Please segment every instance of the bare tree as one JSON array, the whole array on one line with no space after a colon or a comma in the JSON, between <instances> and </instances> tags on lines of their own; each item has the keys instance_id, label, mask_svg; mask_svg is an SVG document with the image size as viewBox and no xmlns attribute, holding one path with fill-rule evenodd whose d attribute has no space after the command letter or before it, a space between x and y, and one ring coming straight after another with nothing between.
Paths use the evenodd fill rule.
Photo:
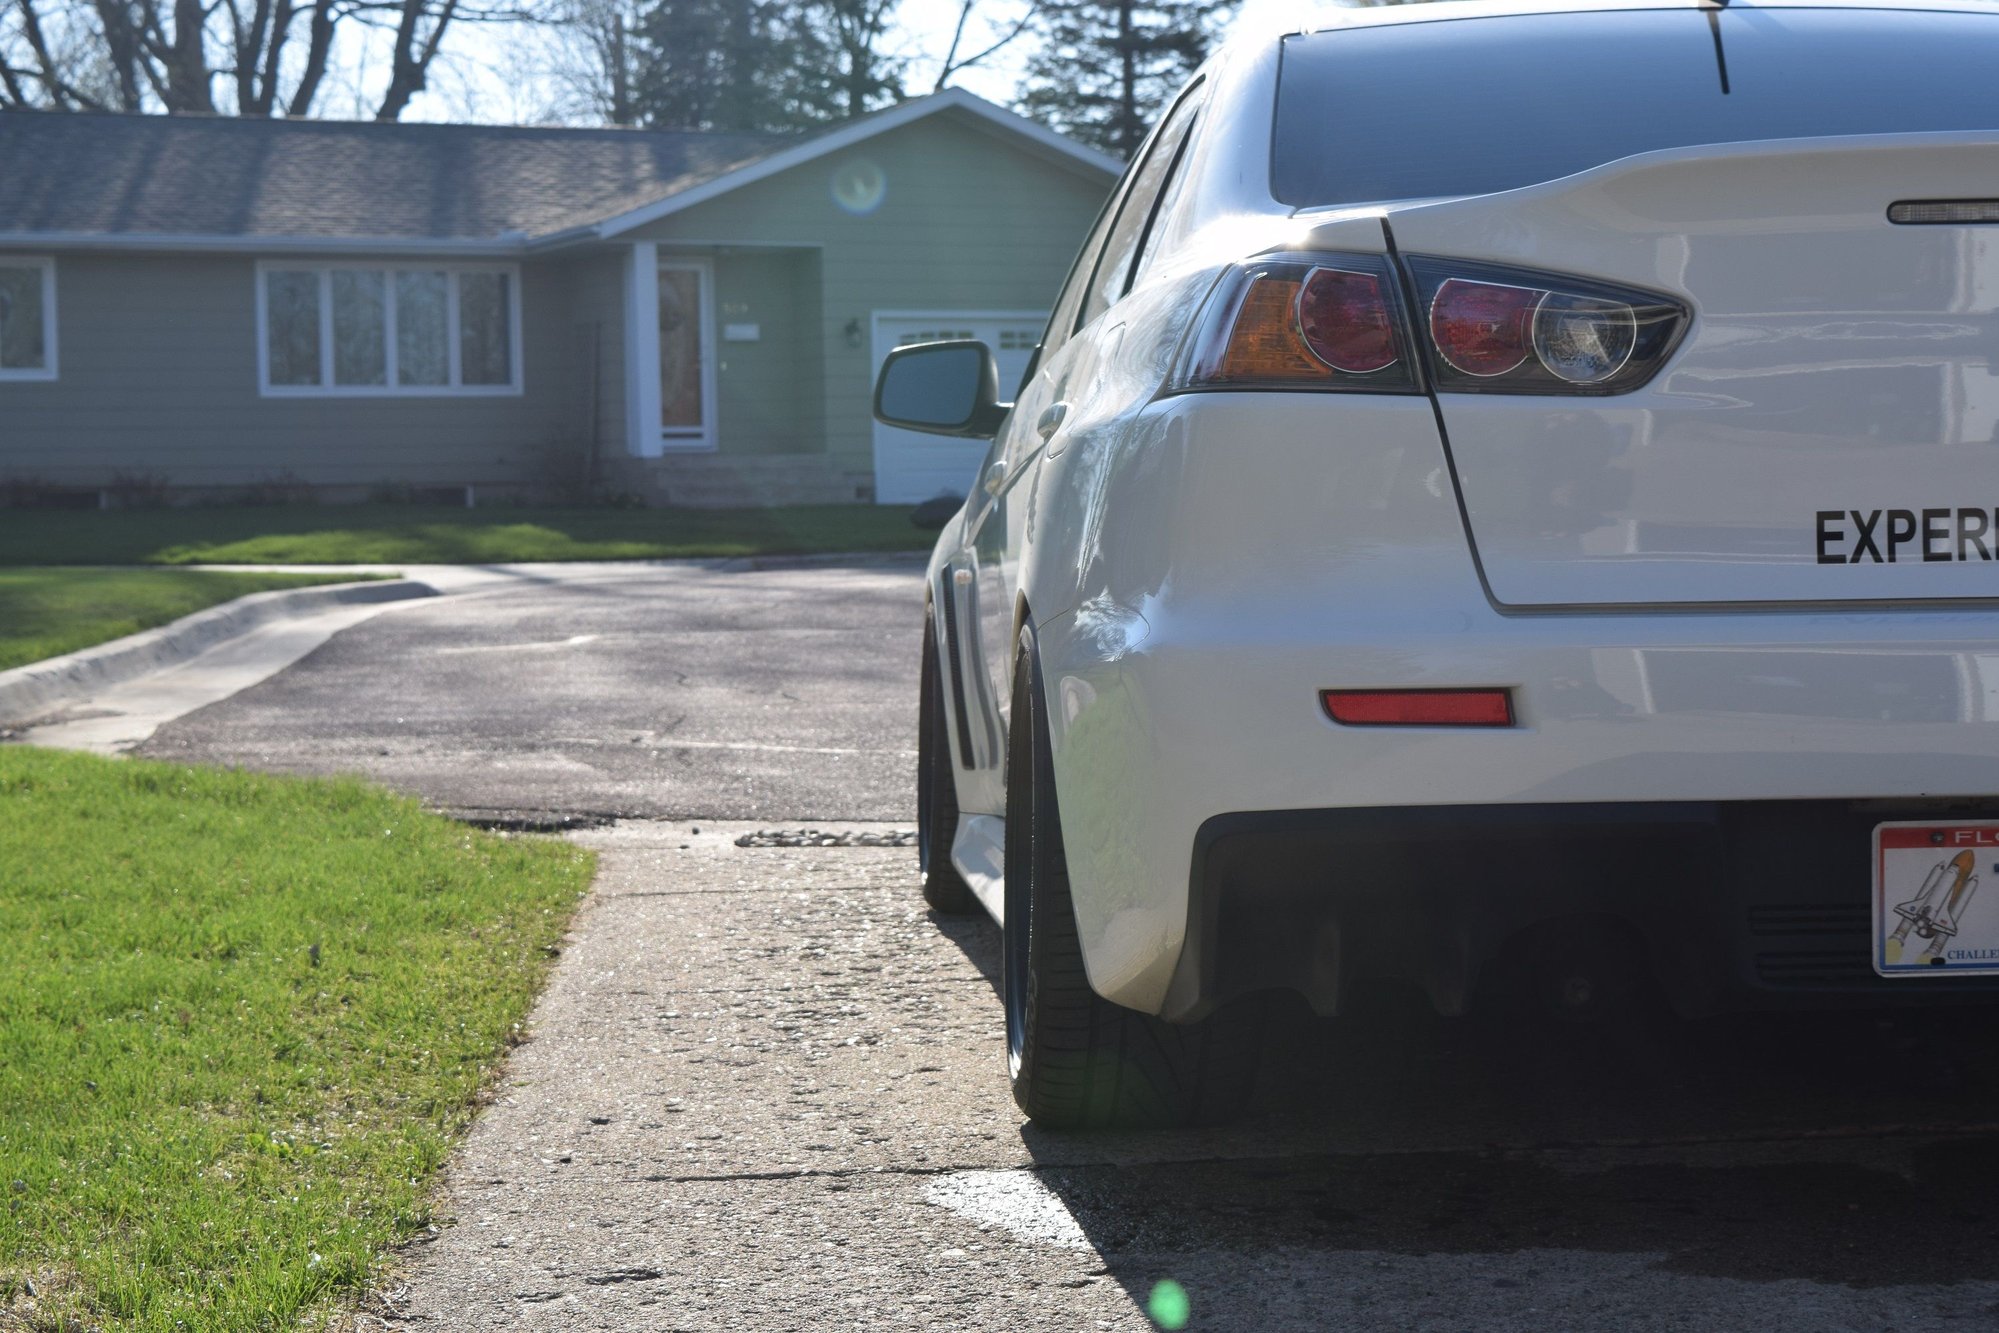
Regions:
<instances>
[{"instance_id":1,"label":"bare tree","mask_svg":"<svg viewBox=\"0 0 1999 1333\"><path fill-rule=\"evenodd\" d=\"M457 12L459 0L400 0L391 58L390 81L375 116L378 121L393 121L399 118L412 96L426 86L428 72L441 45L443 36Z\"/></svg>"},{"instance_id":2,"label":"bare tree","mask_svg":"<svg viewBox=\"0 0 1999 1333\"><path fill-rule=\"evenodd\" d=\"M942 91L956 73L975 66L995 55L1027 31L1038 9L1038 0L1031 0L1013 23L1003 28L989 44L962 58L959 54L969 21L979 0L962 0L950 43L933 87L933 92Z\"/></svg>"},{"instance_id":3,"label":"bare tree","mask_svg":"<svg viewBox=\"0 0 1999 1333\"><path fill-rule=\"evenodd\" d=\"M170 112L214 113L215 107L211 86L213 74L207 59L207 27L210 12L203 7L202 0L169 0L171 19L164 22L166 8L157 0L141 0L135 7L139 22L141 44L151 58L142 65L165 109Z\"/></svg>"},{"instance_id":4,"label":"bare tree","mask_svg":"<svg viewBox=\"0 0 1999 1333\"><path fill-rule=\"evenodd\" d=\"M564 116L578 113L616 125L633 125L642 117L636 85L638 7L635 0L562 0L546 27L555 48L543 56L542 76L555 84L554 114Z\"/></svg>"},{"instance_id":5,"label":"bare tree","mask_svg":"<svg viewBox=\"0 0 1999 1333\"><path fill-rule=\"evenodd\" d=\"M314 0L302 7L289 0L255 0L246 15L243 0L223 0L229 20L230 77L234 85L237 114L248 116L268 116L280 113L302 117L312 110L332 53L337 17L333 0ZM306 30L305 53L288 94L285 90L288 52L295 51L291 35L302 20Z\"/></svg>"},{"instance_id":6,"label":"bare tree","mask_svg":"<svg viewBox=\"0 0 1999 1333\"><path fill-rule=\"evenodd\" d=\"M75 14L43 14L39 0L8 0L0 33L0 92L6 96L6 106L40 106L54 110L102 110L105 101L91 87L89 62L70 30Z\"/></svg>"},{"instance_id":7,"label":"bare tree","mask_svg":"<svg viewBox=\"0 0 1999 1333\"><path fill-rule=\"evenodd\" d=\"M385 44L387 84L370 104L377 120L398 119L426 84L453 24L533 18L523 5L535 0L0 0L0 107L208 113L229 109L243 116L308 115L316 108L335 67L354 64L345 36Z\"/></svg>"}]
</instances>

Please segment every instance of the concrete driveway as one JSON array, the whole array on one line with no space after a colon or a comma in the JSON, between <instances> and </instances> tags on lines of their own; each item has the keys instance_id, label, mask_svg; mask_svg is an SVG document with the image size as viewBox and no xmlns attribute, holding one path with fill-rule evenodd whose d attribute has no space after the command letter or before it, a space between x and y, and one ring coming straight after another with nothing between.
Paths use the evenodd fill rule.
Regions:
<instances>
[{"instance_id":1,"label":"concrete driveway","mask_svg":"<svg viewBox=\"0 0 1999 1333\"><path fill-rule=\"evenodd\" d=\"M909 826L920 579L912 564L727 571L686 566L593 577L589 570L401 608L347 630L275 678L160 729L147 754L297 771L361 771L456 810L521 817L621 816L575 836L602 850L604 872L502 1087L448 1174L444 1225L369 1297L360 1326L453 1329L1147 1328L1159 1324L1200 1329L1956 1329L1999 1327L1999 1069L1990 1021L1823 1019L1645 1026L1599 1037L1441 1023L1390 1009L1341 1027L1281 1006L1272 1017L1256 1114L1225 1131L1056 1137L1023 1125L1005 1092L993 927L924 911L907 849L736 847L739 833L802 824L876 832Z\"/></svg>"}]
</instances>

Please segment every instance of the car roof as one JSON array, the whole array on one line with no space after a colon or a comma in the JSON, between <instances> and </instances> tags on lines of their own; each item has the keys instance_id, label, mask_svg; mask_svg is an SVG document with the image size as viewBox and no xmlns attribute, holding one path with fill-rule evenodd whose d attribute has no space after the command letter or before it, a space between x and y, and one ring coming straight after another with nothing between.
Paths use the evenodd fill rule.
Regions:
<instances>
[{"instance_id":1,"label":"car roof","mask_svg":"<svg viewBox=\"0 0 1999 1333\"><path fill-rule=\"evenodd\" d=\"M1990 0L1419 0L1415 3L1328 6L1311 12L1302 19L1295 17L1260 25L1254 33L1238 32L1238 37L1259 44L1289 36L1348 28L1440 22L1454 20L1601 12L1739 9L1836 10L1985 13L1999 12Z\"/></svg>"}]
</instances>

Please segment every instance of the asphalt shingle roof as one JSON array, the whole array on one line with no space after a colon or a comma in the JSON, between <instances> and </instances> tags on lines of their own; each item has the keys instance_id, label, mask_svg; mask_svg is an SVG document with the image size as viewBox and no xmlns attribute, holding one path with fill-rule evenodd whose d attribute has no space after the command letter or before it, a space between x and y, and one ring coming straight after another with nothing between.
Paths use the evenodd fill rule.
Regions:
<instances>
[{"instance_id":1,"label":"asphalt shingle roof","mask_svg":"<svg viewBox=\"0 0 1999 1333\"><path fill-rule=\"evenodd\" d=\"M769 154L793 140L771 135L610 129L583 130L464 125L358 123L71 113L0 112L0 231L250 237L491 239L512 231L536 238L604 219L691 188Z\"/></svg>"}]
</instances>

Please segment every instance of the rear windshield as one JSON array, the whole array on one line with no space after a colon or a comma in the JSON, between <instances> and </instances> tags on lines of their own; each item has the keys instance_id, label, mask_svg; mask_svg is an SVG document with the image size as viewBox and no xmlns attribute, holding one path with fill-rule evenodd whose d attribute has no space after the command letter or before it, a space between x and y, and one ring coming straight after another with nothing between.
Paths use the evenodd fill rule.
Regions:
<instances>
[{"instance_id":1,"label":"rear windshield","mask_svg":"<svg viewBox=\"0 0 1999 1333\"><path fill-rule=\"evenodd\" d=\"M1552 180L1632 154L1689 145L1779 138L1921 131L1999 129L1999 14L1728 8L1490 17L1353 28L1293 37L1284 43L1273 150L1273 189L1280 202L1308 206L1486 193Z\"/></svg>"}]
</instances>

